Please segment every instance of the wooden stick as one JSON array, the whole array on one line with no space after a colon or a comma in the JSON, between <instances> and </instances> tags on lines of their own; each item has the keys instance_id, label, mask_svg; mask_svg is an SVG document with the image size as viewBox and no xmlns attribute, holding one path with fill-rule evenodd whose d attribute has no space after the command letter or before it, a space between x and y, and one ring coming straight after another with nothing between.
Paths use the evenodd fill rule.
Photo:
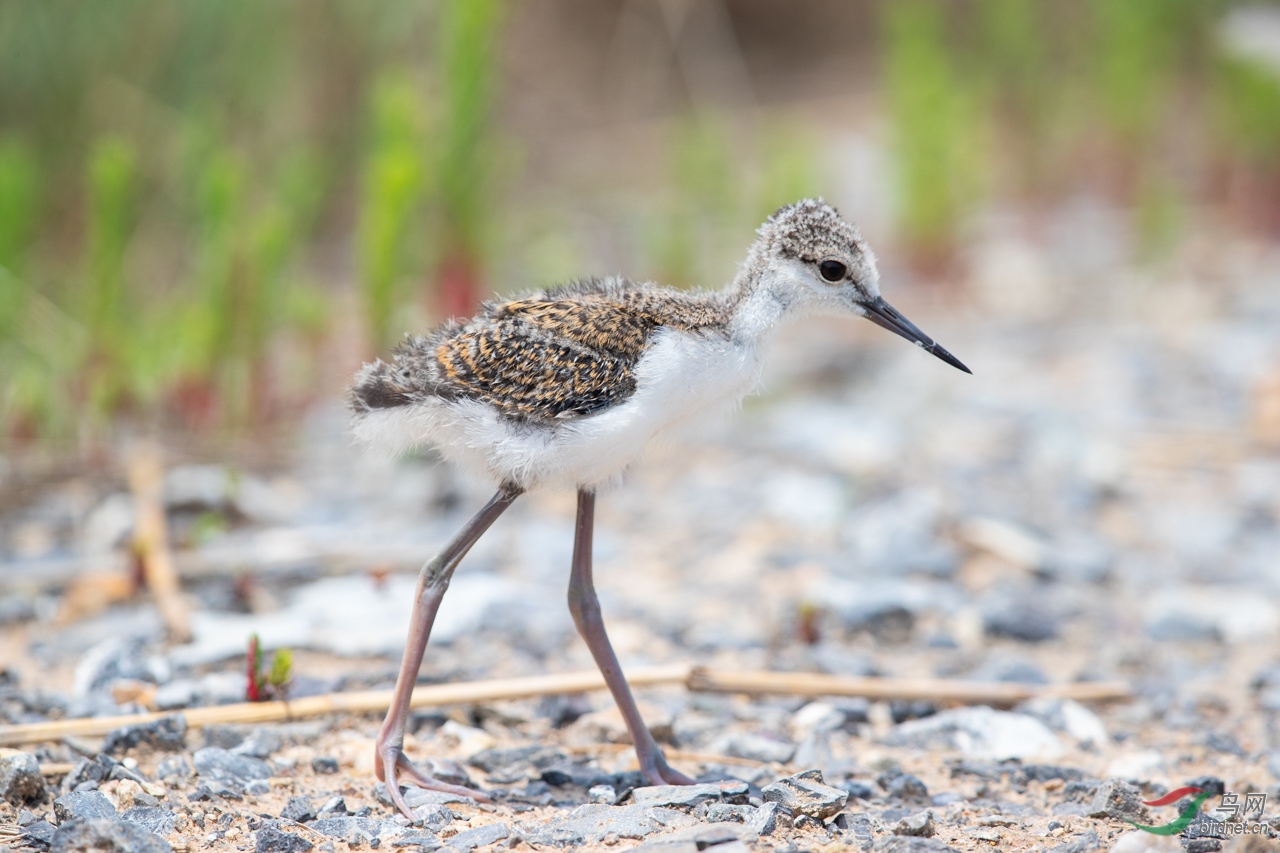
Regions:
<instances>
[{"instance_id":1,"label":"wooden stick","mask_svg":"<svg viewBox=\"0 0 1280 853\"><path fill-rule=\"evenodd\" d=\"M182 597L169 541L163 494L163 466L159 449L150 444L135 450L128 464L128 476L136 505L135 546L142 560L146 581L171 637L175 642L188 643L191 639L188 610Z\"/></svg>"},{"instance_id":2,"label":"wooden stick","mask_svg":"<svg viewBox=\"0 0 1280 853\"><path fill-rule=\"evenodd\" d=\"M1008 682L983 682L952 679L857 677L797 672L746 671L735 672L695 668L690 675L688 688L695 691L808 696L853 696L879 700L924 700L1009 706L1038 696L1049 696L1088 701L1124 699L1131 694L1128 685L1122 682L1085 682L1044 685Z\"/></svg>"},{"instance_id":3,"label":"wooden stick","mask_svg":"<svg viewBox=\"0 0 1280 853\"><path fill-rule=\"evenodd\" d=\"M678 664L633 670L626 675L633 687L680 685L697 691L786 694L804 696L858 696L873 699L918 699L1008 706L1036 696L1052 696L1089 701L1121 699L1130 695L1127 685L1117 682L1088 682L1053 685L971 682L943 679L860 678L807 673L788 673L761 671L727 672ZM391 690L325 694L295 700L213 706L182 711L190 728L219 724L251 724L283 721L332 713L384 712L391 700ZM416 688L410 701L413 708L583 692L605 688L603 678L595 671L426 686ZM164 712L66 720L0 727L0 746L33 743L71 736L101 736L120 726L150 722L171 715Z\"/></svg>"},{"instance_id":4,"label":"wooden stick","mask_svg":"<svg viewBox=\"0 0 1280 853\"><path fill-rule=\"evenodd\" d=\"M221 705L168 713L163 712L65 720L0 727L0 746L56 740L69 735L102 736L119 727L154 721L178 713L184 714L188 726L195 728L219 724L247 724L283 721L332 713L384 712L392 699L392 690L324 694L295 700ZM422 686L415 689L410 703L413 708L583 692L605 688L604 680L597 671ZM691 666L680 664L638 669L627 673L628 681L634 686L684 685L689 679Z\"/></svg>"}]
</instances>

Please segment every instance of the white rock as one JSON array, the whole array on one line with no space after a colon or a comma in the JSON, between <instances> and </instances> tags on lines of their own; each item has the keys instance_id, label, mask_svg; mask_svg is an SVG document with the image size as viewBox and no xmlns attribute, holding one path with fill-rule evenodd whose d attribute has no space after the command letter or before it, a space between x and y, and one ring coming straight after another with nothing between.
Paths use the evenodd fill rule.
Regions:
<instances>
[{"instance_id":1,"label":"white rock","mask_svg":"<svg viewBox=\"0 0 1280 853\"><path fill-rule=\"evenodd\" d=\"M905 745L923 748L940 746L953 748L972 758L998 761L1011 759L1032 760L1055 760L1064 754L1063 744L1045 724L1030 715L995 710L985 705L942 712L931 717L901 723L885 736L885 743L892 745Z\"/></svg>"},{"instance_id":2,"label":"white rock","mask_svg":"<svg viewBox=\"0 0 1280 853\"><path fill-rule=\"evenodd\" d=\"M111 551L122 544L135 525L135 502L128 493L116 493L107 497L91 511L85 522L81 538L82 546L87 554L99 554Z\"/></svg>"},{"instance_id":3,"label":"white rock","mask_svg":"<svg viewBox=\"0 0 1280 853\"><path fill-rule=\"evenodd\" d=\"M1171 836L1162 836L1140 831L1132 831L1120 835L1111 849L1113 853L1180 853L1183 849L1177 837Z\"/></svg>"},{"instance_id":4,"label":"white rock","mask_svg":"<svg viewBox=\"0 0 1280 853\"><path fill-rule=\"evenodd\" d=\"M815 701L807 704L793 714L789 724L793 735L798 740L815 731L830 731L842 725L845 720L845 714L831 704L819 701Z\"/></svg>"},{"instance_id":5,"label":"white rock","mask_svg":"<svg viewBox=\"0 0 1280 853\"><path fill-rule=\"evenodd\" d=\"M957 531L960 539L968 545L995 555L1018 567L1029 569L1036 569L1043 565L1048 555L1048 545L1041 537L1024 527L1007 520L983 517L972 517L961 522Z\"/></svg>"},{"instance_id":6,"label":"white rock","mask_svg":"<svg viewBox=\"0 0 1280 853\"><path fill-rule=\"evenodd\" d=\"M464 757L469 757L497 745L497 739L482 729L463 725L453 720L447 720L441 728L440 733L447 742L452 742Z\"/></svg>"},{"instance_id":7,"label":"white rock","mask_svg":"<svg viewBox=\"0 0 1280 853\"><path fill-rule=\"evenodd\" d=\"M1103 746L1110 742L1105 726L1099 717L1086 707L1075 700L1050 697L1038 697L1021 704L1017 710L1037 718L1056 731L1064 732L1081 744L1091 743L1097 746Z\"/></svg>"},{"instance_id":8,"label":"white rock","mask_svg":"<svg viewBox=\"0 0 1280 853\"><path fill-rule=\"evenodd\" d=\"M1155 751L1143 751L1119 755L1110 762L1104 775L1109 778L1116 778L1143 783L1163 774L1165 767L1164 759L1161 754Z\"/></svg>"}]
</instances>

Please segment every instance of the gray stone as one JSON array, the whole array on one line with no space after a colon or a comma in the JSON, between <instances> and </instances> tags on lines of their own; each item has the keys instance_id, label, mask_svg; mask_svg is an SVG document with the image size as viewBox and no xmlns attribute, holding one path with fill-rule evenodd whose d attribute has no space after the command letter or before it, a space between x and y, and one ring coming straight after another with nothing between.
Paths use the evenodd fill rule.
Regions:
<instances>
[{"instance_id":1,"label":"gray stone","mask_svg":"<svg viewBox=\"0 0 1280 853\"><path fill-rule=\"evenodd\" d=\"M892 831L893 835L902 836L931 837L936 833L931 809L926 811L904 817L896 823Z\"/></svg>"},{"instance_id":2,"label":"gray stone","mask_svg":"<svg viewBox=\"0 0 1280 853\"><path fill-rule=\"evenodd\" d=\"M926 785L916 776L904 773L899 773L890 777L881 780L888 797L913 802L928 802L930 798Z\"/></svg>"},{"instance_id":3,"label":"gray stone","mask_svg":"<svg viewBox=\"0 0 1280 853\"><path fill-rule=\"evenodd\" d=\"M453 822L457 817L455 813L446 806L438 804L425 804L412 809L414 824L424 826L432 830L438 831Z\"/></svg>"},{"instance_id":4,"label":"gray stone","mask_svg":"<svg viewBox=\"0 0 1280 853\"><path fill-rule=\"evenodd\" d=\"M755 815L756 809L746 805L711 802L699 807L694 813L699 818L709 823L733 822L745 824L749 819Z\"/></svg>"},{"instance_id":5,"label":"gray stone","mask_svg":"<svg viewBox=\"0 0 1280 853\"><path fill-rule=\"evenodd\" d=\"M612 805L617 804L618 796L616 789L612 785L600 784L591 787L588 791L588 795L594 802Z\"/></svg>"},{"instance_id":6,"label":"gray stone","mask_svg":"<svg viewBox=\"0 0 1280 853\"><path fill-rule=\"evenodd\" d=\"M196 772L202 777L220 781L238 783L242 786L253 780L267 780L272 774L270 767L265 761L244 755L238 755L220 747L206 747L196 752L193 757Z\"/></svg>"},{"instance_id":7,"label":"gray stone","mask_svg":"<svg viewBox=\"0 0 1280 853\"><path fill-rule=\"evenodd\" d=\"M1060 633L1059 619L1041 603L1038 597L1033 594L1022 596L1007 594L995 596L984 608L983 617L986 633L992 636L1009 638L1031 642L1041 642L1055 638Z\"/></svg>"},{"instance_id":8,"label":"gray stone","mask_svg":"<svg viewBox=\"0 0 1280 853\"><path fill-rule=\"evenodd\" d=\"M265 825L255 833L255 853L306 853L315 847L312 843L300 834L286 832L273 825Z\"/></svg>"},{"instance_id":9,"label":"gray stone","mask_svg":"<svg viewBox=\"0 0 1280 853\"><path fill-rule=\"evenodd\" d=\"M14 595L0 596L0 626L4 626L32 620L36 618L36 611L32 603L25 595Z\"/></svg>"},{"instance_id":10,"label":"gray stone","mask_svg":"<svg viewBox=\"0 0 1280 853\"><path fill-rule=\"evenodd\" d=\"M236 754L245 755L264 760L270 757L284 745L282 736L277 731L263 727L257 727L237 744L229 748ZM291 690L290 696L297 696Z\"/></svg>"},{"instance_id":11,"label":"gray stone","mask_svg":"<svg viewBox=\"0 0 1280 853\"><path fill-rule=\"evenodd\" d=\"M78 818L108 818L115 819L117 815L116 810L108 798L101 791L94 790L68 793L54 800L54 811L59 825Z\"/></svg>"},{"instance_id":12,"label":"gray stone","mask_svg":"<svg viewBox=\"0 0 1280 853\"><path fill-rule=\"evenodd\" d=\"M748 830L758 836L770 836L781 830L789 829L791 825L790 814L775 802L766 802L754 810L754 814L749 817L746 823Z\"/></svg>"},{"instance_id":13,"label":"gray stone","mask_svg":"<svg viewBox=\"0 0 1280 853\"><path fill-rule=\"evenodd\" d=\"M405 831L403 827L391 821L372 818L347 816L320 818L308 824L309 828L329 837L348 840L357 835L366 843L374 838L385 839L399 838Z\"/></svg>"},{"instance_id":14,"label":"gray stone","mask_svg":"<svg viewBox=\"0 0 1280 853\"><path fill-rule=\"evenodd\" d=\"M176 815L167 809L155 806L135 806L124 811L120 816L122 820L138 824L155 834L164 837L174 831L176 824Z\"/></svg>"},{"instance_id":15,"label":"gray stone","mask_svg":"<svg viewBox=\"0 0 1280 853\"><path fill-rule=\"evenodd\" d=\"M1150 823L1150 812L1142 803L1141 793L1137 787L1121 779L1111 778L1098 785L1089 808L1089 816L1097 818L1117 818L1144 824Z\"/></svg>"},{"instance_id":16,"label":"gray stone","mask_svg":"<svg viewBox=\"0 0 1280 853\"><path fill-rule=\"evenodd\" d=\"M461 832L448 839L448 845L460 851L467 851L475 848L489 845L506 838L510 835L510 829L506 823L497 823L478 827Z\"/></svg>"},{"instance_id":17,"label":"gray stone","mask_svg":"<svg viewBox=\"0 0 1280 853\"><path fill-rule=\"evenodd\" d=\"M715 782L720 791L723 802L732 804L745 805L749 804L750 796L750 785L746 782L734 779L728 779Z\"/></svg>"},{"instance_id":18,"label":"gray stone","mask_svg":"<svg viewBox=\"0 0 1280 853\"><path fill-rule=\"evenodd\" d=\"M348 809L344 798L336 795L331 797L322 804L318 810L317 815L319 819L324 819L332 817L339 817L349 814Z\"/></svg>"},{"instance_id":19,"label":"gray stone","mask_svg":"<svg viewBox=\"0 0 1280 853\"><path fill-rule=\"evenodd\" d=\"M959 853L956 849L949 846L937 839L920 837L892 835L878 839L872 843L869 849L874 853Z\"/></svg>"},{"instance_id":20,"label":"gray stone","mask_svg":"<svg viewBox=\"0 0 1280 853\"><path fill-rule=\"evenodd\" d=\"M44 798L45 791L44 784L36 757L30 753L21 752L0 757L0 797L14 804L38 801Z\"/></svg>"},{"instance_id":21,"label":"gray stone","mask_svg":"<svg viewBox=\"0 0 1280 853\"><path fill-rule=\"evenodd\" d=\"M697 826L672 832L646 841L638 847L633 848L633 853L698 853L698 851L713 850L717 853L734 853L739 850L746 851L742 843L747 834L746 830L736 827L721 824L712 826Z\"/></svg>"},{"instance_id":22,"label":"gray stone","mask_svg":"<svg viewBox=\"0 0 1280 853\"><path fill-rule=\"evenodd\" d=\"M336 774L339 770L339 765L337 759L330 756L317 756L312 758L310 763L313 772L322 775L329 775Z\"/></svg>"},{"instance_id":23,"label":"gray stone","mask_svg":"<svg viewBox=\"0 0 1280 853\"><path fill-rule=\"evenodd\" d=\"M316 812L309 798L300 796L294 796L289 799L281 813L281 817L299 823L305 823L312 820L316 817Z\"/></svg>"},{"instance_id":24,"label":"gray stone","mask_svg":"<svg viewBox=\"0 0 1280 853\"><path fill-rule=\"evenodd\" d=\"M58 827L44 820L39 820L23 827L22 838L28 840L29 845L37 849L46 849L51 846Z\"/></svg>"},{"instance_id":25,"label":"gray stone","mask_svg":"<svg viewBox=\"0 0 1280 853\"><path fill-rule=\"evenodd\" d=\"M874 837L874 825L870 815L863 813L842 813L836 817L833 823L846 840L851 840L856 843L858 847L865 849L869 847Z\"/></svg>"},{"instance_id":26,"label":"gray stone","mask_svg":"<svg viewBox=\"0 0 1280 853\"><path fill-rule=\"evenodd\" d=\"M795 752L794 744L757 734L739 733L732 733L716 739L709 747L710 752L766 763L785 763L790 761Z\"/></svg>"},{"instance_id":27,"label":"gray stone","mask_svg":"<svg viewBox=\"0 0 1280 853\"><path fill-rule=\"evenodd\" d=\"M163 758L157 765L156 775L160 780L168 782L176 781L180 782L185 781L194 775L194 771L184 754Z\"/></svg>"},{"instance_id":28,"label":"gray stone","mask_svg":"<svg viewBox=\"0 0 1280 853\"><path fill-rule=\"evenodd\" d=\"M647 786L634 789L631 794L636 804L648 806L661 806L685 809L691 809L708 802L718 802L723 798L720 786L708 783L707 784Z\"/></svg>"},{"instance_id":29,"label":"gray stone","mask_svg":"<svg viewBox=\"0 0 1280 853\"><path fill-rule=\"evenodd\" d=\"M412 809L422 805L432 804L437 805L445 805L450 803L475 804L475 800L469 797L447 792L437 791L414 787L409 787L403 793L406 804ZM390 805L390 801L388 796L386 804ZM384 783L378 783L380 787ZM385 792L385 786L381 789Z\"/></svg>"},{"instance_id":30,"label":"gray stone","mask_svg":"<svg viewBox=\"0 0 1280 853\"><path fill-rule=\"evenodd\" d=\"M668 829L689 827L698 823L691 816L675 810L649 807L636 804L625 806L611 806L600 804L586 804L575 809L567 815L543 825L531 827L522 833L530 843L569 847L601 842L608 834L618 838L637 839Z\"/></svg>"},{"instance_id":31,"label":"gray stone","mask_svg":"<svg viewBox=\"0 0 1280 853\"><path fill-rule=\"evenodd\" d=\"M169 843L138 824L120 821L113 818L102 817L72 819L59 826L52 839L52 853L84 853L89 850L95 853L173 853Z\"/></svg>"},{"instance_id":32,"label":"gray stone","mask_svg":"<svg viewBox=\"0 0 1280 853\"><path fill-rule=\"evenodd\" d=\"M1101 839L1096 831L1089 830L1063 843L1047 849L1044 853L1089 853L1098 849L1101 845Z\"/></svg>"},{"instance_id":33,"label":"gray stone","mask_svg":"<svg viewBox=\"0 0 1280 853\"><path fill-rule=\"evenodd\" d=\"M72 769L63 779L61 789L63 793L79 790L84 783L88 782L99 783L107 780L111 769L99 761L81 757L75 764ZM83 788L87 790L92 788Z\"/></svg>"},{"instance_id":34,"label":"gray stone","mask_svg":"<svg viewBox=\"0 0 1280 853\"><path fill-rule=\"evenodd\" d=\"M124 726L113 730L107 734L101 752L110 755L115 755L142 744L146 744L158 750L177 751L184 749L187 725L184 715L176 714L152 721Z\"/></svg>"},{"instance_id":35,"label":"gray stone","mask_svg":"<svg viewBox=\"0 0 1280 853\"><path fill-rule=\"evenodd\" d=\"M762 797L767 802L776 802L794 812L798 812L823 821L838 813L845 805L848 795L845 791L825 785L821 773L813 770L782 779L762 789Z\"/></svg>"}]
</instances>

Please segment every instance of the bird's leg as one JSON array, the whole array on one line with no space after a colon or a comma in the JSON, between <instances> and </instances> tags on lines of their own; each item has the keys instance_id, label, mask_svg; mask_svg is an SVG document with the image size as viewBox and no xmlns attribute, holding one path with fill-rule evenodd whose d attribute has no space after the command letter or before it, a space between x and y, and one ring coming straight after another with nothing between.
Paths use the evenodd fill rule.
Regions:
<instances>
[{"instance_id":1,"label":"bird's leg","mask_svg":"<svg viewBox=\"0 0 1280 853\"><path fill-rule=\"evenodd\" d=\"M592 550L595 491L579 490L571 582L568 591L569 607L578 630L589 648L618 706L634 744L641 772L651 784L693 784L693 780L670 767L642 718L606 633L593 581Z\"/></svg>"},{"instance_id":2,"label":"bird's leg","mask_svg":"<svg viewBox=\"0 0 1280 853\"><path fill-rule=\"evenodd\" d=\"M480 537L520 494L522 489L505 483L487 504L481 509L440 553L423 566L418 580L409 634L391 705L377 737L375 767L377 777L385 783L391 799L405 816L413 817L399 789L398 776L403 774L425 788L453 793L487 801L488 797L480 792L442 782L419 770L404 756L403 743L411 696L436 614L456 566Z\"/></svg>"}]
</instances>

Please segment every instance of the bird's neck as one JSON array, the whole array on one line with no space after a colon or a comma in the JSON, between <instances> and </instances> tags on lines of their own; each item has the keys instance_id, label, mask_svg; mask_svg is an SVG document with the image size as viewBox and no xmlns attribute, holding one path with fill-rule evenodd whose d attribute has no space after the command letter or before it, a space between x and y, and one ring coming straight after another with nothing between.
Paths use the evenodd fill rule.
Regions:
<instances>
[{"instance_id":1,"label":"bird's neck","mask_svg":"<svg viewBox=\"0 0 1280 853\"><path fill-rule=\"evenodd\" d=\"M729 309L729 333L736 342L752 345L764 345L770 340L777 329L795 315L794 296L775 276L755 265L747 263L724 293Z\"/></svg>"}]
</instances>

